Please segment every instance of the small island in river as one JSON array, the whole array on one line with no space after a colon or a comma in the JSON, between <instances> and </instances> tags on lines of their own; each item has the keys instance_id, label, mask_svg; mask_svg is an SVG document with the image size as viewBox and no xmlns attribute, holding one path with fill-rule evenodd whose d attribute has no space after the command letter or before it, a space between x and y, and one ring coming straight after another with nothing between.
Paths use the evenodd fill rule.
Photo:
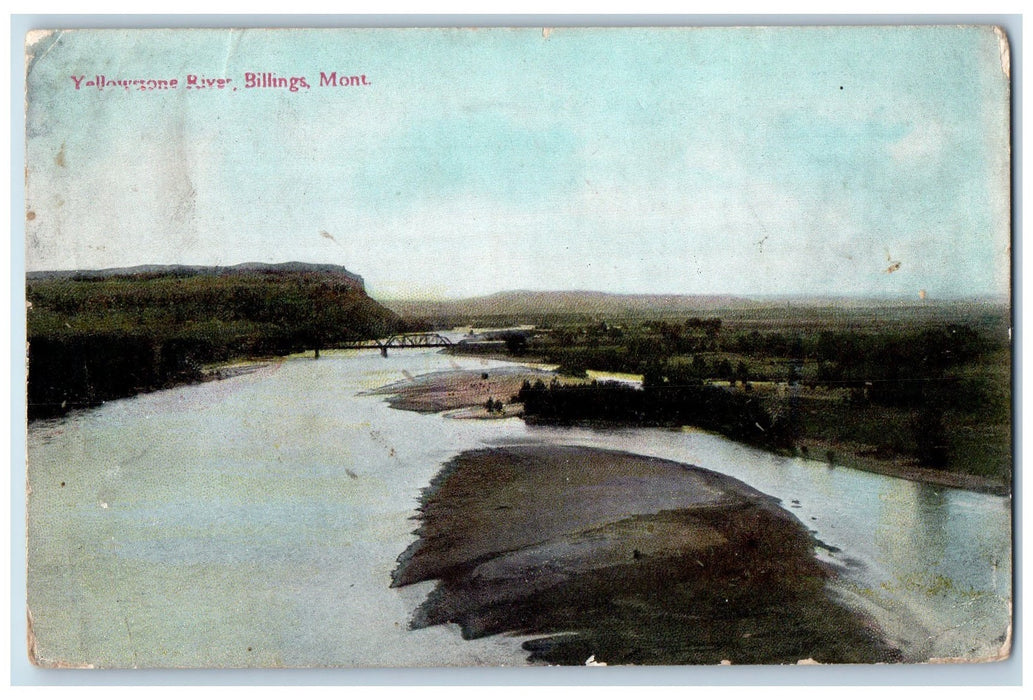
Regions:
<instances>
[{"instance_id":1,"label":"small island in river","mask_svg":"<svg viewBox=\"0 0 1033 700\"><path fill-rule=\"evenodd\" d=\"M413 376L374 390L368 393L388 395L388 403L394 408L422 413L453 412L449 416L460 418L474 418L483 417L494 418L518 415L522 412L522 406L515 401L524 383L559 378L553 373L529 367L519 366L487 367L483 371L458 369ZM490 399L493 408L498 401L498 410L475 410L485 407ZM580 382L574 379L565 379L566 382Z\"/></svg>"},{"instance_id":2,"label":"small island in river","mask_svg":"<svg viewBox=\"0 0 1033 700\"><path fill-rule=\"evenodd\" d=\"M414 628L456 622L467 639L505 632L536 637L524 643L533 661L557 664L584 664L588 659L610 664L719 664L794 663L804 660L832 663L867 663L905 660L883 638L874 622L835 601L834 573L814 556L817 543L799 521L778 506L777 501L730 477L677 462L614 451L565 446L514 446L468 451L451 460L422 494L417 539L400 558L393 586L438 579L439 584L414 615Z\"/></svg>"}]
</instances>

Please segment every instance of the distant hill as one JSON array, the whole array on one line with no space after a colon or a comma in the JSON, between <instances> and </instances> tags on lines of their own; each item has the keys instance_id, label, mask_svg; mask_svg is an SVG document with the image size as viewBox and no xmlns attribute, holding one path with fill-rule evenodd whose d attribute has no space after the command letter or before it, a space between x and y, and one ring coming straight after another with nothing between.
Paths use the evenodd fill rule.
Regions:
<instances>
[{"instance_id":1,"label":"distant hill","mask_svg":"<svg viewBox=\"0 0 1033 700\"><path fill-rule=\"evenodd\" d=\"M170 276L179 277L241 275L250 273L263 274L293 273L326 275L351 280L358 289L365 290L363 278L338 265L297 262L272 263L247 262L230 266L160 265L151 265L93 270L34 271L26 274L28 280L66 279L91 280L112 277L155 277Z\"/></svg>"},{"instance_id":2,"label":"distant hill","mask_svg":"<svg viewBox=\"0 0 1033 700\"><path fill-rule=\"evenodd\" d=\"M424 319L440 323L532 323L550 317L575 316L593 318L721 316L730 319L762 319L783 320L788 312L798 320L812 316L816 318L830 315L877 313L881 316L896 315L945 318L985 313L999 316L1008 312L1008 300L1000 298L927 299L881 296L759 296L644 294L621 294L592 291L538 291L518 290L462 299L382 299L381 303L405 319Z\"/></svg>"},{"instance_id":3,"label":"distant hill","mask_svg":"<svg viewBox=\"0 0 1033 700\"><path fill-rule=\"evenodd\" d=\"M689 314L711 313L717 310L754 308L763 304L743 297L727 295L688 295L620 294L592 291L532 291L521 290L501 292L485 296L453 300L382 300L383 304L405 318L427 318L461 316L487 317L500 316L510 317L521 316L566 315L612 316L650 314Z\"/></svg>"}]
</instances>

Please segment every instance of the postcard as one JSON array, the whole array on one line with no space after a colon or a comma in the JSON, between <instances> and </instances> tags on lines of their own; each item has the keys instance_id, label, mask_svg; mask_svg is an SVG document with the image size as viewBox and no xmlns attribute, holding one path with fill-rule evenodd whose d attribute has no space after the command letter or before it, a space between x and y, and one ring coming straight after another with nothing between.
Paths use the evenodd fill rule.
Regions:
<instances>
[{"instance_id":1,"label":"postcard","mask_svg":"<svg viewBox=\"0 0 1033 700\"><path fill-rule=\"evenodd\" d=\"M47 668L270 668L979 663L1009 658L1012 626L1012 433L1010 51L1005 31L995 26L800 26L331 29L52 29L26 36L27 566L28 658Z\"/></svg>"}]
</instances>

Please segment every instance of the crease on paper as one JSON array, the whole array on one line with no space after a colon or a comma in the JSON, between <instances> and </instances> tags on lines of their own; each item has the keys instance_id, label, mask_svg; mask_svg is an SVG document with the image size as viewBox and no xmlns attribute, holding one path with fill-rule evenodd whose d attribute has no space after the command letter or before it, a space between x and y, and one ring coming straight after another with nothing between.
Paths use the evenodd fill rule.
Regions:
<instances>
[{"instance_id":1,"label":"crease on paper","mask_svg":"<svg viewBox=\"0 0 1033 700\"><path fill-rule=\"evenodd\" d=\"M1000 647L995 654L975 658L961 657L935 657L928 660L929 664L970 663L988 663L1004 661L1010 658L1011 654L1013 630L1013 620L1009 619L1004 639ZM1013 605L1009 600L1009 614L1013 615Z\"/></svg>"},{"instance_id":2,"label":"crease on paper","mask_svg":"<svg viewBox=\"0 0 1033 700\"><path fill-rule=\"evenodd\" d=\"M37 62L46 56L59 41L65 32L64 30L51 30L32 30L26 33L25 44L26 76L30 75Z\"/></svg>"},{"instance_id":3,"label":"crease on paper","mask_svg":"<svg viewBox=\"0 0 1033 700\"><path fill-rule=\"evenodd\" d=\"M227 38L227 42L222 71L222 75L225 76L228 71L228 65L232 56L235 52L238 44L244 30L230 29Z\"/></svg>"}]
</instances>

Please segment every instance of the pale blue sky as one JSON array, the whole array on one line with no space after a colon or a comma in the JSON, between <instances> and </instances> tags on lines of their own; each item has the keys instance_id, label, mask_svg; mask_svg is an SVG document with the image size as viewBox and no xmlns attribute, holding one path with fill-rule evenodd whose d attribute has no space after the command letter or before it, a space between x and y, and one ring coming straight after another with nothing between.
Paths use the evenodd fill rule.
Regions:
<instances>
[{"instance_id":1,"label":"pale blue sky","mask_svg":"<svg viewBox=\"0 0 1033 700\"><path fill-rule=\"evenodd\" d=\"M29 74L27 269L104 268L147 263L225 264L298 260L341 264L364 276L374 296L462 296L518 288L674 293L916 295L923 289L934 297L1007 293L1009 256L1008 87L998 38L991 28L854 28L700 29L476 30L82 31L51 36L37 43ZM75 90L70 75L122 77L230 77L238 91L138 92ZM307 76L312 90L243 89L244 71ZM320 71L368 75L369 87L317 88Z\"/></svg>"}]
</instances>

